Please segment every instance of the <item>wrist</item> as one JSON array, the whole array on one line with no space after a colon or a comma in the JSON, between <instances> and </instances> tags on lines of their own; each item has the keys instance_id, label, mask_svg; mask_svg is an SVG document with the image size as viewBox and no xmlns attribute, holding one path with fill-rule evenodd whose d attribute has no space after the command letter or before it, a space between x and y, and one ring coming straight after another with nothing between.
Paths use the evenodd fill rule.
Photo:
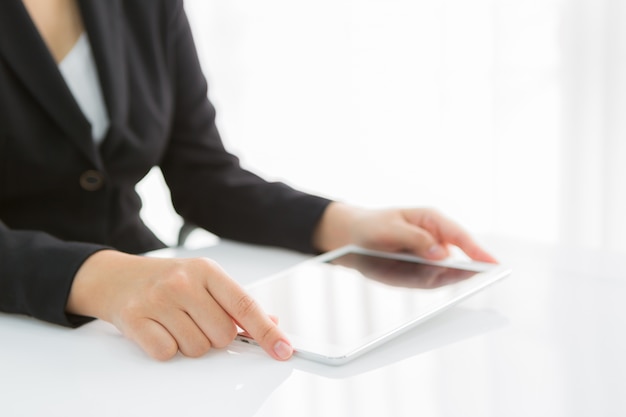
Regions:
<instances>
[{"instance_id":1,"label":"wrist","mask_svg":"<svg viewBox=\"0 0 626 417\"><path fill-rule=\"evenodd\" d=\"M93 254L85 260L75 275L68 298L66 309L68 313L102 319L110 321L106 311L107 300L111 300L107 284L110 284L120 276L121 268L136 256L126 254L113 250L103 250Z\"/></svg>"},{"instance_id":2,"label":"wrist","mask_svg":"<svg viewBox=\"0 0 626 417\"><path fill-rule=\"evenodd\" d=\"M316 249L321 252L326 252L354 242L353 235L354 223L367 210L337 202L332 202L325 210L317 226L313 236L313 244Z\"/></svg>"}]
</instances>

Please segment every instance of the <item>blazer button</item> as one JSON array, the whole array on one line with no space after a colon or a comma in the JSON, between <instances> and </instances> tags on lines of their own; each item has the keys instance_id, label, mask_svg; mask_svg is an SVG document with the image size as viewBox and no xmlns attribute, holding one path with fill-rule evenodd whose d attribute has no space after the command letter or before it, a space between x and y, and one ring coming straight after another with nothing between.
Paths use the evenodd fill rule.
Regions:
<instances>
[{"instance_id":1,"label":"blazer button","mask_svg":"<svg viewBox=\"0 0 626 417\"><path fill-rule=\"evenodd\" d=\"M81 174L79 180L80 186L87 191L96 191L100 189L104 184L104 178L103 174L98 171L94 170L88 170Z\"/></svg>"}]
</instances>

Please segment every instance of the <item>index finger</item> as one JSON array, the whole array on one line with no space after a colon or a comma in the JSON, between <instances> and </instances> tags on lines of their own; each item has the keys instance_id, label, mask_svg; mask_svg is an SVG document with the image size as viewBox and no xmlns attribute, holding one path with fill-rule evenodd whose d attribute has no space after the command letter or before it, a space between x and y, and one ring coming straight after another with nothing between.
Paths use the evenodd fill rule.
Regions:
<instances>
[{"instance_id":1,"label":"index finger","mask_svg":"<svg viewBox=\"0 0 626 417\"><path fill-rule=\"evenodd\" d=\"M497 263L497 260L474 241L469 234L455 224L453 222L451 225L447 225L442 231L444 241L447 241L463 250L471 259L482 262L493 263Z\"/></svg>"},{"instance_id":2,"label":"index finger","mask_svg":"<svg viewBox=\"0 0 626 417\"><path fill-rule=\"evenodd\" d=\"M208 281L208 290L221 307L271 356L278 360L287 360L293 355L293 349L284 334L253 298L236 282L222 272L216 275Z\"/></svg>"}]
</instances>

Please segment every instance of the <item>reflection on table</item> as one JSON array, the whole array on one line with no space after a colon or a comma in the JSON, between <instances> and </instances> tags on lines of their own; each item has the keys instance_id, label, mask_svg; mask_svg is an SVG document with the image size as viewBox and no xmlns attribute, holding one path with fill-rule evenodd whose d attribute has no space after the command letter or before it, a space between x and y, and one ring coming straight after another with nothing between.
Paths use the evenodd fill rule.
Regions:
<instances>
[{"instance_id":1,"label":"reflection on table","mask_svg":"<svg viewBox=\"0 0 626 417\"><path fill-rule=\"evenodd\" d=\"M400 416L426 415L431 416L626 416L626 361L622 360L626 347L626 311L623 307L623 297L626 292L626 257L607 253L579 251L496 238L482 239L501 261L513 267L515 274L426 323L346 365L332 367L296 358L285 363L276 362L254 347L236 343L195 360L179 356L166 363L154 362L107 323L96 321L74 331L20 316L0 315L0 414L10 416L108 416L113 415L190 416ZM299 262L307 257L287 251L223 242L218 246L190 252L168 252L176 256L209 256L219 261L232 276L247 284Z\"/></svg>"}]
</instances>

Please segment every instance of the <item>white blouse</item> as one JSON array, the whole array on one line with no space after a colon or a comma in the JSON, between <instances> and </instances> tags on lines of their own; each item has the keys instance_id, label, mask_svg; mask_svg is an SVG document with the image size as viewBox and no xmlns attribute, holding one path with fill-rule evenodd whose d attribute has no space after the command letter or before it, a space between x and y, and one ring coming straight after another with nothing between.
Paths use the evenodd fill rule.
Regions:
<instances>
[{"instance_id":1,"label":"white blouse","mask_svg":"<svg viewBox=\"0 0 626 417\"><path fill-rule=\"evenodd\" d=\"M75 99L88 121L90 122L92 131L92 136L96 144L100 144L106 135L109 128L110 122L103 96L95 62L87 35L83 33L72 49L67 55L59 64L59 69Z\"/></svg>"}]
</instances>

